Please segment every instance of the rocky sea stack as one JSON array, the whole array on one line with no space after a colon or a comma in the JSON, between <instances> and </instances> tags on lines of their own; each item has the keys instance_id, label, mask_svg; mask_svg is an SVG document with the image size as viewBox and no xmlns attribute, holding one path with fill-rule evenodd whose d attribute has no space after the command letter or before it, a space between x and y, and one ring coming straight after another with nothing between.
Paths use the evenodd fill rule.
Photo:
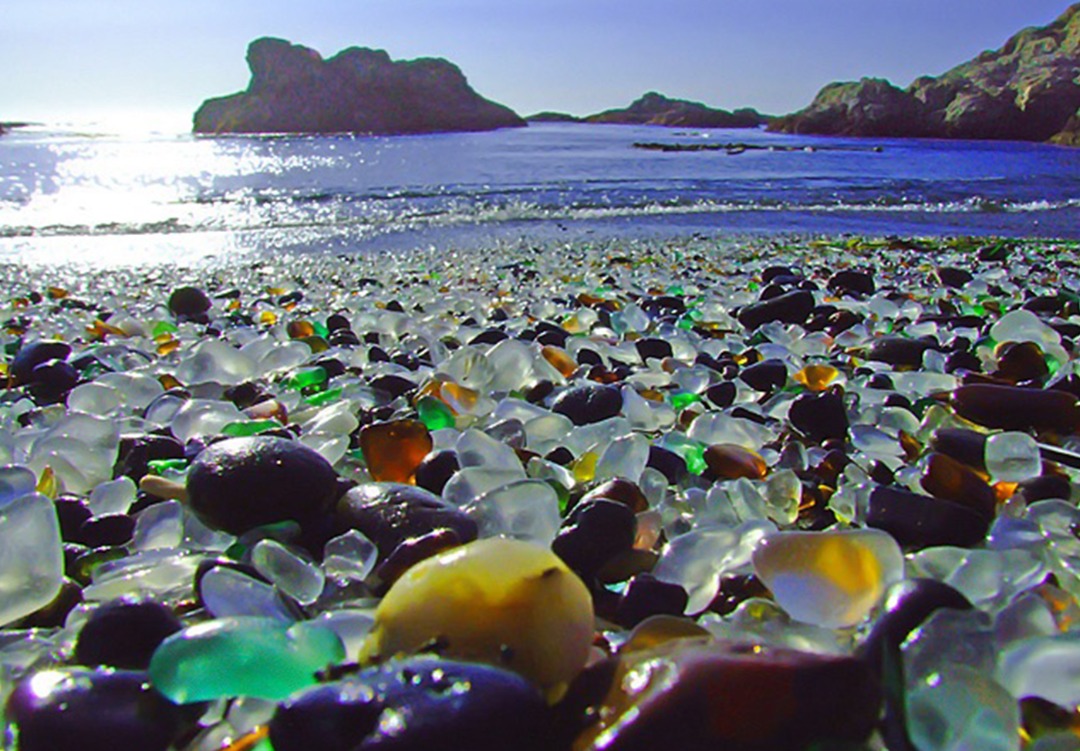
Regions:
<instances>
[{"instance_id":1,"label":"rocky sea stack","mask_svg":"<svg viewBox=\"0 0 1080 751\"><path fill-rule=\"evenodd\" d=\"M865 78L857 82L832 83L823 88L808 108L772 121L769 130L791 133L854 136L909 137L1051 141L1072 145L1080 145L1080 118L1076 117L1080 103L1080 2L1047 27L1024 29L1015 35L999 50L987 51L937 77L921 77L903 90L882 79Z\"/></svg>"},{"instance_id":2,"label":"rocky sea stack","mask_svg":"<svg viewBox=\"0 0 1080 751\"><path fill-rule=\"evenodd\" d=\"M279 39L261 38L248 45L247 60L253 76L246 91L205 101L194 115L193 131L206 134L239 133L359 133L384 135L460 131L479 131L526 125L511 109L483 98L472 89L459 68L444 59L424 58L408 61L393 61L385 51L353 47L324 60L317 51Z\"/></svg>"},{"instance_id":3,"label":"rocky sea stack","mask_svg":"<svg viewBox=\"0 0 1080 751\"><path fill-rule=\"evenodd\" d=\"M740 109L733 112L710 108L698 102L670 98L655 92L649 92L624 109L613 109L585 117L586 122L599 123L629 124L700 128L753 128L764 124L769 120L752 108Z\"/></svg>"}]
</instances>

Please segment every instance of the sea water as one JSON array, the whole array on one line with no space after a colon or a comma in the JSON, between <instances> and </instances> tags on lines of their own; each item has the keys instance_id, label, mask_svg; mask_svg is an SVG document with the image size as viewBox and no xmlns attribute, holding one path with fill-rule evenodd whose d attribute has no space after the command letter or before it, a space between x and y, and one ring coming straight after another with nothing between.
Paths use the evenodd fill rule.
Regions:
<instances>
[{"instance_id":1,"label":"sea water","mask_svg":"<svg viewBox=\"0 0 1080 751\"><path fill-rule=\"evenodd\" d=\"M493 132L395 137L341 136L205 137L171 133L118 134L102 128L41 125L13 130L0 138L0 259L40 262L76 260L98 263L176 262L248 254L263 258L281 251L346 253L418 247L474 247L490 243L658 236L782 233L857 233L879 235L987 235L1080 238L1080 149L1012 142L829 138L772 134L760 130L692 129L583 124L545 124ZM636 143L693 148L671 152L641 148Z\"/></svg>"}]
</instances>

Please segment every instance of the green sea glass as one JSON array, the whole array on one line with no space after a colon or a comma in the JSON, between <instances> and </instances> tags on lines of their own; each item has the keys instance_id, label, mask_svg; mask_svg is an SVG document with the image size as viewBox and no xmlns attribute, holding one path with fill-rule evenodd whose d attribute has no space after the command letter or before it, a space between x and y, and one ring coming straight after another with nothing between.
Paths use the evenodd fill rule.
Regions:
<instances>
[{"instance_id":1,"label":"green sea glass","mask_svg":"<svg viewBox=\"0 0 1080 751\"><path fill-rule=\"evenodd\" d=\"M345 659L345 648L336 633L324 628L301 623L288 627L273 619L246 616L212 620L189 627L167 638L154 653L149 669L152 684L171 701L182 704L232 697L245 696L280 702L296 691L317 684L316 672Z\"/></svg>"},{"instance_id":2,"label":"green sea glass","mask_svg":"<svg viewBox=\"0 0 1080 751\"><path fill-rule=\"evenodd\" d=\"M416 404L417 411L420 419L430 431L454 427L455 421L453 413L445 403L438 399L430 396L423 396Z\"/></svg>"}]
</instances>

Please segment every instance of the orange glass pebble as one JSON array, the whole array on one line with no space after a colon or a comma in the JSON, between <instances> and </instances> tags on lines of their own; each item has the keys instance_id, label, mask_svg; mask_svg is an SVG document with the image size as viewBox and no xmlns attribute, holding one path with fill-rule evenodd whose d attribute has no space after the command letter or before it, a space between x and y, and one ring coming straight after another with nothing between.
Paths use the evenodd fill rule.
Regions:
<instances>
[{"instance_id":1,"label":"orange glass pebble","mask_svg":"<svg viewBox=\"0 0 1080 751\"><path fill-rule=\"evenodd\" d=\"M156 350L159 356L165 356L175 351L179 348L180 344L179 340L169 338L165 338L162 342L158 343Z\"/></svg>"},{"instance_id":2,"label":"orange glass pebble","mask_svg":"<svg viewBox=\"0 0 1080 751\"><path fill-rule=\"evenodd\" d=\"M716 479L735 479L739 478L756 479L761 479L765 477L768 470L764 459L757 453L736 444L715 444L707 448L704 453L704 458L710 475Z\"/></svg>"},{"instance_id":3,"label":"orange glass pebble","mask_svg":"<svg viewBox=\"0 0 1080 751\"><path fill-rule=\"evenodd\" d=\"M415 484L415 470L433 447L432 438L426 426L418 420L405 419L373 424L362 429L360 435L360 447L372 480Z\"/></svg>"},{"instance_id":4,"label":"orange glass pebble","mask_svg":"<svg viewBox=\"0 0 1080 751\"><path fill-rule=\"evenodd\" d=\"M541 348L541 353L545 360L557 370L562 375L566 378L570 378L579 366L563 349L549 345Z\"/></svg>"},{"instance_id":5,"label":"orange glass pebble","mask_svg":"<svg viewBox=\"0 0 1080 751\"><path fill-rule=\"evenodd\" d=\"M840 375L840 371L833 366L821 364L810 364L798 371L792 376L795 381L803 385L809 390L813 392L825 391Z\"/></svg>"},{"instance_id":6,"label":"orange glass pebble","mask_svg":"<svg viewBox=\"0 0 1080 751\"><path fill-rule=\"evenodd\" d=\"M291 339L303 339L315 335L315 328L309 321L303 320L296 320L288 323L286 330Z\"/></svg>"},{"instance_id":7,"label":"orange glass pebble","mask_svg":"<svg viewBox=\"0 0 1080 751\"><path fill-rule=\"evenodd\" d=\"M252 405L242 410L249 419L258 420L274 419L284 425L288 423L288 414L285 405L274 399L268 399Z\"/></svg>"},{"instance_id":8,"label":"orange glass pebble","mask_svg":"<svg viewBox=\"0 0 1080 751\"><path fill-rule=\"evenodd\" d=\"M474 411L480 399L480 392L453 382L444 382L438 395L456 414L469 413Z\"/></svg>"}]
</instances>

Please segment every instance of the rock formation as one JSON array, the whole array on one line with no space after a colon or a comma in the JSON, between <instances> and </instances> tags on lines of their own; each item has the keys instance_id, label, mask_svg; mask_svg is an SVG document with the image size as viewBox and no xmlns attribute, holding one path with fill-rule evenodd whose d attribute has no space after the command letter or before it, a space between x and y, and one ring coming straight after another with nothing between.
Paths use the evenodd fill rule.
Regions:
<instances>
[{"instance_id":1,"label":"rock formation","mask_svg":"<svg viewBox=\"0 0 1080 751\"><path fill-rule=\"evenodd\" d=\"M479 131L526 125L511 109L482 98L469 85L458 67L442 59L425 58L409 61L392 61L385 51L351 47L325 60L314 50L279 39L262 38L250 43L246 58L252 74L247 91L205 101L194 115L194 132L208 134L237 133L358 133L388 135L456 131Z\"/></svg>"},{"instance_id":2,"label":"rock formation","mask_svg":"<svg viewBox=\"0 0 1080 751\"><path fill-rule=\"evenodd\" d=\"M530 123L578 123L583 122L583 118L578 117L567 113L550 111L543 111L525 117L525 120Z\"/></svg>"},{"instance_id":3,"label":"rock formation","mask_svg":"<svg viewBox=\"0 0 1080 751\"><path fill-rule=\"evenodd\" d=\"M710 108L701 103L669 98L655 92L649 92L624 109L612 109L586 117L585 121L591 123L637 124L697 128L744 128L757 127L766 123L768 119L753 109L740 109L733 112Z\"/></svg>"},{"instance_id":4,"label":"rock formation","mask_svg":"<svg viewBox=\"0 0 1080 751\"><path fill-rule=\"evenodd\" d=\"M985 52L937 77L920 77L904 90L880 79L865 78L860 81L826 85L807 109L773 120L768 129L781 132L834 135L1026 140L1077 143L1080 122L1069 123L1080 107L1080 2L1047 27L1025 29L1009 39L1001 49Z\"/></svg>"}]
</instances>

